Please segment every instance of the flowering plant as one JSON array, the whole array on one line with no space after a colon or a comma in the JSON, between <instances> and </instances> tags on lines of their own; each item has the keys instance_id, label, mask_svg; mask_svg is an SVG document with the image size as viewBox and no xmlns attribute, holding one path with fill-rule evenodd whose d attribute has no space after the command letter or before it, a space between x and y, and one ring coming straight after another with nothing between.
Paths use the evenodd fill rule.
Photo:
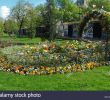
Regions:
<instances>
[{"instance_id":1,"label":"flowering plant","mask_svg":"<svg viewBox=\"0 0 110 100\"><path fill-rule=\"evenodd\" d=\"M104 45L100 42L90 42L92 41L85 42L81 42L74 40L73 41L59 42L61 43L55 42L52 43L46 42L36 45L29 45L19 46L7 47L1 50L0 51L1 51L3 55L0 58L0 66L1 70L14 71L12 72L18 73L24 75L29 75L27 74L33 75L52 74L59 73L63 73L81 71L79 72L84 71L87 69L92 69L98 66L100 66L107 63L104 60ZM3 56L4 55L6 56Z\"/></svg>"}]
</instances>

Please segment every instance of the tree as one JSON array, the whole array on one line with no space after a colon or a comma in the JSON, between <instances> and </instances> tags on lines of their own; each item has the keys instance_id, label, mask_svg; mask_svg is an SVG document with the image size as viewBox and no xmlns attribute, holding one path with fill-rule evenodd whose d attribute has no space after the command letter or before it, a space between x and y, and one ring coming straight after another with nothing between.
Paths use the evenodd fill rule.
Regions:
<instances>
[{"instance_id":1,"label":"tree","mask_svg":"<svg viewBox=\"0 0 110 100\"><path fill-rule=\"evenodd\" d=\"M79 20L78 15L80 9L79 9L77 5L74 4L73 0L57 0L57 5L59 9L59 10L61 13L62 18L63 22L69 22Z\"/></svg>"},{"instance_id":2,"label":"tree","mask_svg":"<svg viewBox=\"0 0 110 100\"><path fill-rule=\"evenodd\" d=\"M46 8L46 4L41 4L39 5L35 8L36 12L36 26L41 26L45 24L45 18Z\"/></svg>"},{"instance_id":3,"label":"tree","mask_svg":"<svg viewBox=\"0 0 110 100\"><path fill-rule=\"evenodd\" d=\"M27 26L29 35L32 39L35 35L36 31L37 18L36 14L37 16L35 8L31 7L27 12L26 20L25 25L26 28Z\"/></svg>"},{"instance_id":4,"label":"tree","mask_svg":"<svg viewBox=\"0 0 110 100\"><path fill-rule=\"evenodd\" d=\"M9 34L9 36L12 34L17 34L18 29L17 22L11 18L8 18L10 19L5 20L4 25L4 31Z\"/></svg>"},{"instance_id":5,"label":"tree","mask_svg":"<svg viewBox=\"0 0 110 100\"><path fill-rule=\"evenodd\" d=\"M102 9L100 8L104 7L104 10L109 11L110 11L110 0L89 0L89 6L87 7L92 8L94 4L95 6L96 4L97 9Z\"/></svg>"},{"instance_id":6,"label":"tree","mask_svg":"<svg viewBox=\"0 0 110 100\"><path fill-rule=\"evenodd\" d=\"M56 31L56 16L55 18L56 14L55 9L56 11L55 6L55 0L47 0L47 6L46 19L47 20L46 25L48 28L49 36L49 40L54 40L55 39Z\"/></svg>"},{"instance_id":7,"label":"tree","mask_svg":"<svg viewBox=\"0 0 110 100\"><path fill-rule=\"evenodd\" d=\"M43 24L47 27L48 35L49 39L52 40L56 37L56 24L60 21L66 22L70 22L73 21L78 20L78 13L79 9L74 3L72 0L47 0L47 3L44 5L46 5L42 11L41 10L41 14L43 21L42 19Z\"/></svg>"},{"instance_id":8,"label":"tree","mask_svg":"<svg viewBox=\"0 0 110 100\"><path fill-rule=\"evenodd\" d=\"M0 34L1 36L4 32L4 23L2 18L0 18Z\"/></svg>"},{"instance_id":9,"label":"tree","mask_svg":"<svg viewBox=\"0 0 110 100\"><path fill-rule=\"evenodd\" d=\"M26 15L27 17L27 12L32 5L29 3L25 1L21 0L19 0L15 7L13 8L11 12L11 16L17 21L19 29L19 35L20 37L20 32L22 28L25 21Z\"/></svg>"}]
</instances>

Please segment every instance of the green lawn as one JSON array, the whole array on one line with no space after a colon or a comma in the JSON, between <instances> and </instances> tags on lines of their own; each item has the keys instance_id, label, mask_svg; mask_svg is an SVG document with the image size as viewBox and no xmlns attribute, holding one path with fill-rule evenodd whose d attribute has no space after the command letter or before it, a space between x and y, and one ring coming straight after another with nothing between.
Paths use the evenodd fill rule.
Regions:
<instances>
[{"instance_id":1,"label":"green lawn","mask_svg":"<svg viewBox=\"0 0 110 100\"><path fill-rule=\"evenodd\" d=\"M20 38L14 37L4 36L0 36L0 41L10 42L13 43L17 43L30 44L38 43L42 41L42 39L40 38L32 38L34 39L28 38Z\"/></svg>"},{"instance_id":2,"label":"green lawn","mask_svg":"<svg viewBox=\"0 0 110 100\"><path fill-rule=\"evenodd\" d=\"M71 90L75 91L87 90L110 90L110 66L108 67L102 67L96 68L92 70L89 70L84 72L78 73L60 74L55 75L37 76L24 76L11 73L7 72L0 71L0 90L33 90L37 91L38 90L45 91L50 90L54 91L56 90L60 91L60 90L64 91ZM18 38L14 37L2 36L1 38L0 36L0 41L3 41L17 43L31 44L36 43L34 44L41 42L41 38L36 38L32 39L28 38ZM62 42L62 40L57 40L57 42Z\"/></svg>"},{"instance_id":3,"label":"green lawn","mask_svg":"<svg viewBox=\"0 0 110 100\"><path fill-rule=\"evenodd\" d=\"M0 74L0 90L37 90L35 91L40 90L45 91L50 90L54 91L55 90L60 90L64 91L71 90L75 91L76 90L80 91L83 90L110 90L110 66L108 67L101 67L91 70L87 70L89 71L79 73L63 74L52 75L42 76L27 76L17 75L12 73L4 72L1 71Z\"/></svg>"},{"instance_id":4,"label":"green lawn","mask_svg":"<svg viewBox=\"0 0 110 100\"><path fill-rule=\"evenodd\" d=\"M43 38L38 38L40 37L32 38L33 39L29 38L24 37L23 39L23 37L19 38L14 36L13 37L9 37L8 35L2 35L4 36L0 36L0 41L6 42L17 43L30 44L35 44L41 42L43 42L47 39ZM56 39L55 42L61 42L72 41L72 39L66 39L68 40L62 39Z\"/></svg>"}]
</instances>

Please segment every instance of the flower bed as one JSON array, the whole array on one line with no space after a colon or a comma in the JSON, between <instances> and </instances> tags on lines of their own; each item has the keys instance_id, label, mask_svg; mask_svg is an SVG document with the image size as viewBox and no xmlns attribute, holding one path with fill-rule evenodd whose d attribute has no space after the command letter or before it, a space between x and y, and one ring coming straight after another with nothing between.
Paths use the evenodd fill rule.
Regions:
<instances>
[{"instance_id":1,"label":"flower bed","mask_svg":"<svg viewBox=\"0 0 110 100\"><path fill-rule=\"evenodd\" d=\"M51 43L47 42L46 42L36 45L32 46L32 45L19 46L7 47L1 50L1 53L6 56L2 56L0 59L0 66L1 70L10 71L24 75L39 75L60 73L64 73L80 71L84 71L87 69L92 69L95 67L102 65L107 64L107 62L105 62L104 55L105 57L104 47L105 45L101 42L90 42L92 41L84 42L74 41L76 40L72 41L56 42Z\"/></svg>"}]
</instances>

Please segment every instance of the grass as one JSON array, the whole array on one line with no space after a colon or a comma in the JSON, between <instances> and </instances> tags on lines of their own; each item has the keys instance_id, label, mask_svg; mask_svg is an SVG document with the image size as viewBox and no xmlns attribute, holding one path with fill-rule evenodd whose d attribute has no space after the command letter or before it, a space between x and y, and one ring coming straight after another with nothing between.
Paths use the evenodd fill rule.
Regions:
<instances>
[{"instance_id":1,"label":"grass","mask_svg":"<svg viewBox=\"0 0 110 100\"><path fill-rule=\"evenodd\" d=\"M47 39L43 38L38 38L40 37L32 38L33 39L24 37L19 38L15 36L11 37L10 37L6 34L2 35L4 36L0 36L0 41L7 42L16 43L29 44L34 44L45 41ZM61 42L72 41L72 39L68 40L67 38L67 40L63 39L56 39L55 42Z\"/></svg>"},{"instance_id":2,"label":"grass","mask_svg":"<svg viewBox=\"0 0 110 100\"><path fill-rule=\"evenodd\" d=\"M91 91L98 91L105 90L103 91L110 90L110 66L107 67L101 67L91 70L87 70L89 71L75 73L65 74L50 75L44 76L24 76L11 73L5 72L0 71L0 90L6 91L7 90L24 90L29 91L27 90L34 91L50 91L48 90L55 91L73 91L84 91L82 90Z\"/></svg>"},{"instance_id":3,"label":"grass","mask_svg":"<svg viewBox=\"0 0 110 100\"><path fill-rule=\"evenodd\" d=\"M20 38L14 37L4 36L0 36L0 41L9 42L14 43L18 43L29 44L33 44L41 42L43 40L40 38L31 38L33 39L29 38Z\"/></svg>"},{"instance_id":4,"label":"grass","mask_svg":"<svg viewBox=\"0 0 110 100\"><path fill-rule=\"evenodd\" d=\"M0 71L0 90L7 91L7 90L11 90L20 91L18 90L27 91L61 91L85 91L83 90L90 91L99 91L103 90L105 91L109 90L110 92L110 66L106 67L102 67L96 68L92 70L88 70L84 72L80 73L76 73L62 74L51 75L41 76L26 76L18 75L13 73ZM32 43L38 43L42 41L41 38L32 38L34 39L26 38L20 38L14 37L2 36L1 38L0 36L0 41L10 42L17 43L31 44ZM63 42L59 40L58 40L57 42Z\"/></svg>"}]
</instances>

